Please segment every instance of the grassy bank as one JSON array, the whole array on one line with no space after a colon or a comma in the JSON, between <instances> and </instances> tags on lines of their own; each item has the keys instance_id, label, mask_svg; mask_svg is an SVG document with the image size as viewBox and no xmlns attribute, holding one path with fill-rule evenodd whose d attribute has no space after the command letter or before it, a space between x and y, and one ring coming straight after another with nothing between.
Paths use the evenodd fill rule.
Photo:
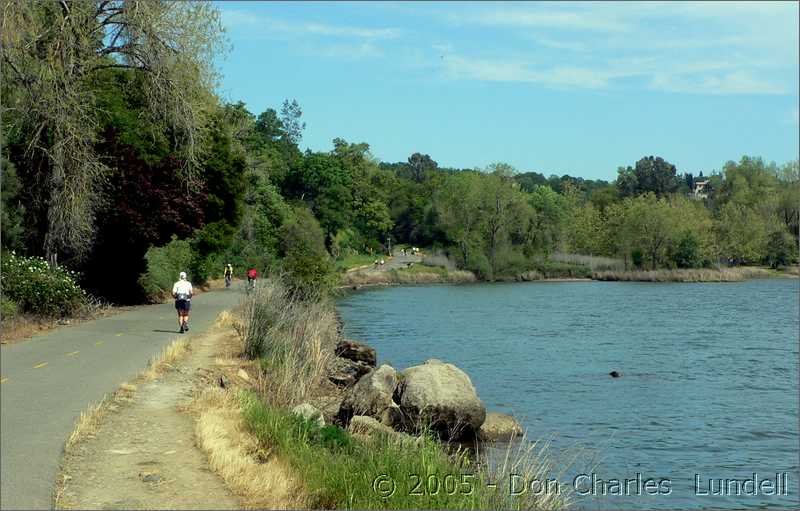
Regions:
<instances>
[{"instance_id":1,"label":"grassy bank","mask_svg":"<svg viewBox=\"0 0 800 511\"><path fill-rule=\"evenodd\" d=\"M737 282L752 278L763 278L771 276L770 272L764 268L742 267L736 268L706 269L668 269L645 271L597 271L592 273L592 279L603 281L628 281L651 282Z\"/></svg>"},{"instance_id":2,"label":"grassy bank","mask_svg":"<svg viewBox=\"0 0 800 511\"><path fill-rule=\"evenodd\" d=\"M527 442L510 449L505 462L491 470L479 459L469 458L461 451L451 452L445 446L426 436L410 443L395 433L354 434L335 425L320 426L291 414L292 407L304 402L314 402L331 391L324 371L332 356L332 346L338 338L337 326L333 316L333 304L327 301L295 301L279 283L265 282L258 291L247 298L238 330L251 357L261 357L262 374L254 391L240 394L241 406L248 429L257 437L262 450L276 455L301 477L306 508L386 509L402 508L433 509L560 509L566 506L568 495L554 493L509 495L507 488L508 473L513 472L528 478L546 479L553 471L546 457ZM496 487L486 486L489 481L498 483Z\"/></svg>"},{"instance_id":3,"label":"grassy bank","mask_svg":"<svg viewBox=\"0 0 800 511\"><path fill-rule=\"evenodd\" d=\"M500 483L496 489L487 485L503 480L503 474L487 472L476 465L461 451L450 455L434 440L425 437L412 446L389 435L360 436L331 425L323 427L266 404L250 393L242 397L245 420L262 444L278 452L295 472L303 475L303 484L308 500L305 504L310 508L385 509L562 509L566 498L554 494L510 496L505 484ZM529 478L546 478L548 466L537 463L530 457L526 460L518 460L517 472Z\"/></svg>"}]
</instances>

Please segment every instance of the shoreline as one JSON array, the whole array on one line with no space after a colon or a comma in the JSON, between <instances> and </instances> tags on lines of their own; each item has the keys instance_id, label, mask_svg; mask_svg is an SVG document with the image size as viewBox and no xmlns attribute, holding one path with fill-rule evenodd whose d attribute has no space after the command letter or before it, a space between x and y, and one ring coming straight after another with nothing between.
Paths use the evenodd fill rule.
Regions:
<instances>
[{"instance_id":1,"label":"shoreline","mask_svg":"<svg viewBox=\"0 0 800 511\"><path fill-rule=\"evenodd\" d=\"M439 284L527 283L590 282L640 282L663 283L706 283L739 282L758 279L799 279L800 275L790 269L774 270L761 267L735 267L718 269L687 269L620 271L593 271L591 277L560 277L528 279L523 275L502 277L492 281L479 279L474 273L461 270L456 272L430 271L405 274L395 270L380 272L369 271L365 272L358 270L342 274L343 279L351 280L335 287L337 291L348 291L395 286L409 286Z\"/></svg>"}]
</instances>

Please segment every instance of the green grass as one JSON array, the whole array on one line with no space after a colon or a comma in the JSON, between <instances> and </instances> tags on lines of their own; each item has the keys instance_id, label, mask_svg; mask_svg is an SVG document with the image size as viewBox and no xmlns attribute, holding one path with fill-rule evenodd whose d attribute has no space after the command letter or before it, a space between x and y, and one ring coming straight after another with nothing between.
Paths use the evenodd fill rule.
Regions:
<instances>
[{"instance_id":1,"label":"green grass","mask_svg":"<svg viewBox=\"0 0 800 511\"><path fill-rule=\"evenodd\" d=\"M309 508L386 509L502 509L563 508L564 500L559 497L509 497L505 490L487 487L487 474L462 453L447 454L441 444L427 437L416 445L402 444L391 436L355 437L348 432L332 425L322 427L262 402L252 393L244 393L241 397L244 417L248 426L262 444L275 452L300 475L309 498L307 504Z\"/></svg>"},{"instance_id":2,"label":"green grass","mask_svg":"<svg viewBox=\"0 0 800 511\"><path fill-rule=\"evenodd\" d=\"M335 261L335 269L338 271L346 271L350 269L373 264L375 259L382 257L380 256L365 254L355 254L346 256Z\"/></svg>"}]
</instances>

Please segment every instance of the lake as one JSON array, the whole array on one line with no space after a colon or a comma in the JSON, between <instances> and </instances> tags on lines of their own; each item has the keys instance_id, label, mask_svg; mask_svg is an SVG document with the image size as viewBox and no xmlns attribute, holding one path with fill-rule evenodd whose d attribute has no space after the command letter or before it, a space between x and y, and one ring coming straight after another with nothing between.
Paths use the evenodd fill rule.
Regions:
<instances>
[{"instance_id":1,"label":"lake","mask_svg":"<svg viewBox=\"0 0 800 511\"><path fill-rule=\"evenodd\" d=\"M767 279L736 283L695 283L550 282L394 287L355 292L337 302L349 338L366 341L377 349L379 362L390 363L399 370L435 357L454 364L468 373L488 410L510 413L521 421L531 439L550 440L550 452L565 463L577 459L560 479L566 484L575 484L582 495L577 507L646 509L669 508L798 507L798 395L799 280ZM759 495L714 495L721 479L753 480L755 474ZM662 493L636 495L636 483L627 483L632 496L622 496L612 480L637 479L655 479ZM607 376L612 369L624 373L620 379ZM785 491L775 491L776 473L779 485L786 482ZM736 492L736 482L724 489ZM742 486L750 494L753 484Z\"/></svg>"}]
</instances>

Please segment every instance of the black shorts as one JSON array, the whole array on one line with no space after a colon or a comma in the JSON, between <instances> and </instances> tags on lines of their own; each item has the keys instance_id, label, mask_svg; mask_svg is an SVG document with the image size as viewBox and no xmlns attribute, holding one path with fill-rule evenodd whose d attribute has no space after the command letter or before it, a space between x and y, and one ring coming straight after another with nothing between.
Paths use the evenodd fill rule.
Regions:
<instances>
[{"instance_id":1,"label":"black shorts","mask_svg":"<svg viewBox=\"0 0 800 511\"><path fill-rule=\"evenodd\" d=\"M189 300L175 300L175 306L176 310L188 312L190 310L191 306L191 301Z\"/></svg>"}]
</instances>

